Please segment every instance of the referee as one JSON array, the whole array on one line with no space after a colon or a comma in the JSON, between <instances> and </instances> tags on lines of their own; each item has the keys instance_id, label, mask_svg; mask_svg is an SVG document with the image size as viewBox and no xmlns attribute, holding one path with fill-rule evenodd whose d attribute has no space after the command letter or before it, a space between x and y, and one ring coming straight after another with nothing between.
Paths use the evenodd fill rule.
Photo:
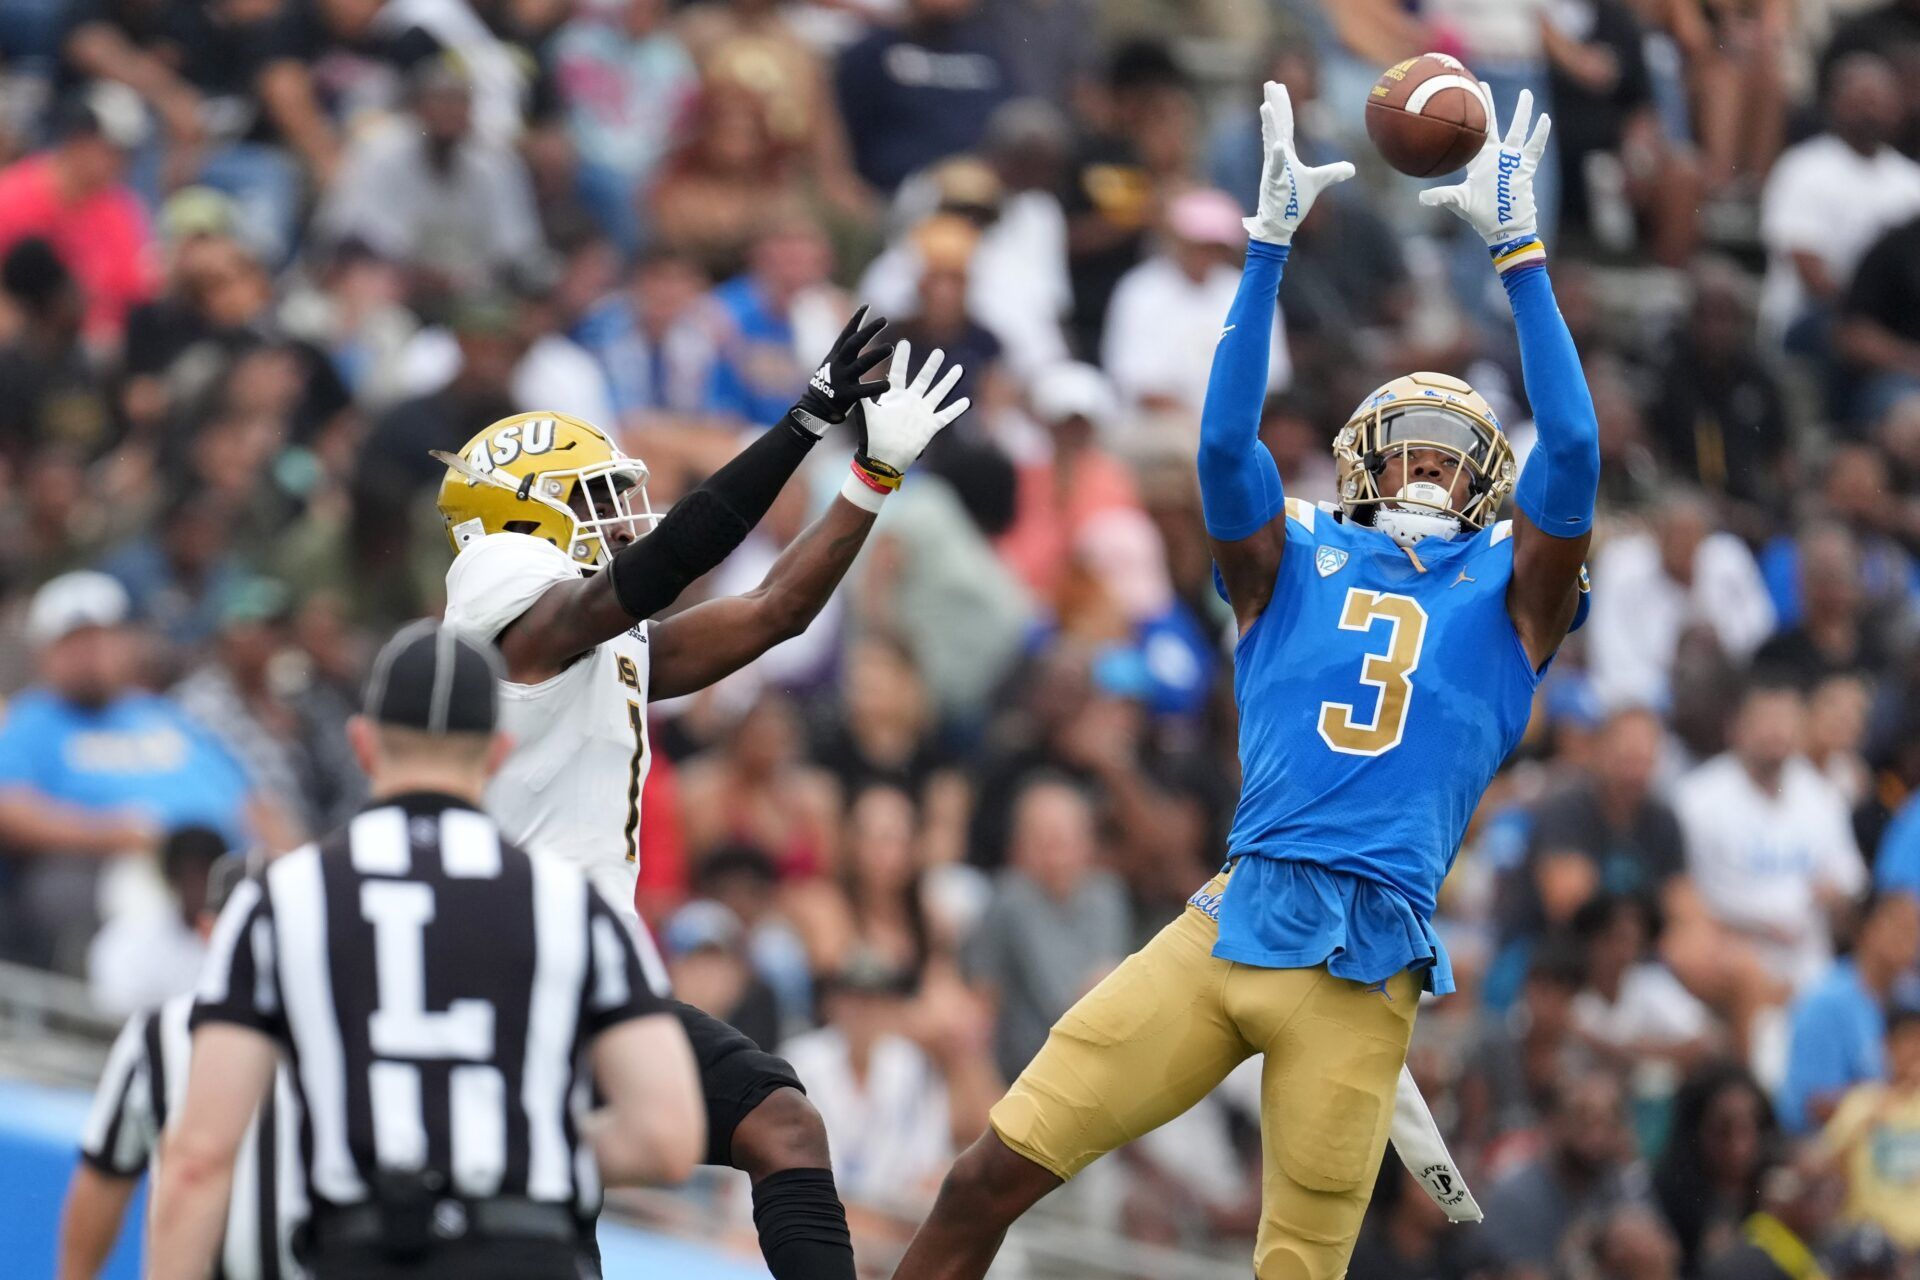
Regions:
<instances>
[{"instance_id":1,"label":"referee","mask_svg":"<svg viewBox=\"0 0 1920 1280\"><path fill-rule=\"evenodd\" d=\"M56 1280L95 1280L119 1236L125 1212L184 1091L190 1044L189 1021L194 999L189 992L129 1018L111 1050L82 1139L80 1160L69 1184L63 1210ZM294 1230L307 1216L307 1200L299 1162L298 1110L292 1096L290 1075L283 1068L238 1151L216 1280L303 1280L291 1251ZM207 936L226 897L246 872L242 857L227 854L212 863L205 906L194 923L203 937Z\"/></svg>"},{"instance_id":2,"label":"referee","mask_svg":"<svg viewBox=\"0 0 1920 1280\"><path fill-rule=\"evenodd\" d=\"M573 1280L592 1271L593 1249L581 1226L598 1207L601 1182L677 1181L689 1174L704 1145L702 1100L686 1036L659 996L662 980L618 915L576 872L551 858L535 862L503 840L476 802L509 745L495 730L496 657L428 621L403 629L376 658L364 713L350 727L375 800L340 833L275 860L261 878L237 885L216 927L192 1016L193 1049L184 1100L162 1145L148 1260L151 1280L201 1280L218 1251L235 1154L284 1052L303 1117L302 1149L313 1213L302 1258L316 1280L383 1280L404 1275L482 1280ZM605 1105L590 1112L585 1103L595 1086Z\"/></svg>"}]
</instances>

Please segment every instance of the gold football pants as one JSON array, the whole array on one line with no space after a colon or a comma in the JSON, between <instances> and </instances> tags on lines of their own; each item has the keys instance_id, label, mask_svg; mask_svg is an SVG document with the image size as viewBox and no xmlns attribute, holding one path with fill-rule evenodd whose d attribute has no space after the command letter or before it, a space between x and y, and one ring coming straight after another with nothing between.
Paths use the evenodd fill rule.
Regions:
<instances>
[{"instance_id":1,"label":"gold football pants","mask_svg":"<svg viewBox=\"0 0 1920 1280\"><path fill-rule=\"evenodd\" d=\"M1194 1106L1251 1054L1265 1054L1262 1082L1263 1212L1254 1255L1257 1280L1336 1280L1344 1274L1388 1138L1398 1078L1407 1050L1421 990L1413 971L1402 971L1375 988L1333 976L1325 969L1266 969L1219 959L1210 954L1219 929L1201 903L1217 904L1227 881L1223 872L1144 948L1130 957L1058 1021L1043 1048L990 1114L992 1128L1008 1147L1065 1180L1105 1153L1148 1132Z\"/></svg>"}]
</instances>

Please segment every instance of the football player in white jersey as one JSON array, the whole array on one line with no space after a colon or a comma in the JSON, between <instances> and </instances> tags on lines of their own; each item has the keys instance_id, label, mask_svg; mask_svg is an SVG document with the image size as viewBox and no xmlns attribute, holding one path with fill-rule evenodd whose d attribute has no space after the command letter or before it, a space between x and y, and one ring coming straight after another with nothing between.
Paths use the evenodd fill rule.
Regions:
<instances>
[{"instance_id":1,"label":"football player in white jersey","mask_svg":"<svg viewBox=\"0 0 1920 1280\"><path fill-rule=\"evenodd\" d=\"M488 789L488 806L508 836L533 853L573 861L613 900L631 908L637 866L641 792L650 759L645 704L706 687L806 628L849 568L884 501L933 437L969 407L966 398L941 407L962 372L956 365L935 385L944 354L934 350L909 381L909 346L869 345L885 322L854 316L792 411L660 518L645 503L646 468L594 426L558 413L526 413L491 425L455 454L435 454L449 466L438 500L457 554L447 578L447 621L497 645L506 665L500 724L516 745ZM700 1062L709 1115L709 1163L742 1168L753 1180L754 1215L763 1253L776 1280L854 1280L854 1265L844 1212L834 1189L824 1128L790 1066L720 1020L682 1004L680 1012ZM866 437L838 499L783 552L754 592L700 603L663 621L649 621L739 544L824 432L859 408ZM862 379L892 353L888 379Z\"/></svg>"}]
</instances>

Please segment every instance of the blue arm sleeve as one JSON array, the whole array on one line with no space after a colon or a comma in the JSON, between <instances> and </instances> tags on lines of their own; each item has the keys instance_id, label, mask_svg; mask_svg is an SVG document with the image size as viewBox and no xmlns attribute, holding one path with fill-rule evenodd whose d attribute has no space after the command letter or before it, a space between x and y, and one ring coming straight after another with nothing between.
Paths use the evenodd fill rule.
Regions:
<instances>
[{"instance_id":1,"label":"blue arm sleeve","mask_svg":"<svg viewBox=\"0 0 1920 1280\"><path fill-rule=\"evenodd\" d=\"M1526 391L1534 412L1538 440L1516 485L1515 502L1538 529L1556 537L1573 538L1591 529L1599 475L1598 424L1578 353L1556 303L1543 261L1504 271L1502 278L1514 312Z\"/></svg>"},{"instance_id":2,"label":"blue arm sleeve","mask_svg":"<svg viewBox=\"0 0 1920 1280\"><path fill-rule=\"evenodd\" d=\"M1284 498L1280 474L1267 448L1257 437L1267 384L1276 293L1290 249L1250 239L1242 279L1216 348L1201 418L1198 470L1205 523L1209 535L1222 542L1238 541L1255 534L1283 510Z\"/></svg>"}]
</instances>

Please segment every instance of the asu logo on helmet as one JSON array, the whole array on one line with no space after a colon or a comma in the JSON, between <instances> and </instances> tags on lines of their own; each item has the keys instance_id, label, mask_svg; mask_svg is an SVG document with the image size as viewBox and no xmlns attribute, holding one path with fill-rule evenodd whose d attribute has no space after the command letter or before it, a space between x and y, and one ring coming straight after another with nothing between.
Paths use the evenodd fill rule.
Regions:
<instances>
[{"instance_id":1,"label":"asu logo on helmet","mask_svg":"<svg viewBox=\"0 0 1920 1280\"><path fill-rule=\"evenodd\" d=\"M436 500L456 552L484 535L505 532L525 533L551 542L584 568L598 568L611 556L609 537L616 528L638 526L637 533L657 521L646 497L647 468L640 460L626 456L606 433L582 420L558 413L533 411L497 421L470 439L456 454L435 450L432 455L448 467Z\"/></svg>"}]
</instances>

